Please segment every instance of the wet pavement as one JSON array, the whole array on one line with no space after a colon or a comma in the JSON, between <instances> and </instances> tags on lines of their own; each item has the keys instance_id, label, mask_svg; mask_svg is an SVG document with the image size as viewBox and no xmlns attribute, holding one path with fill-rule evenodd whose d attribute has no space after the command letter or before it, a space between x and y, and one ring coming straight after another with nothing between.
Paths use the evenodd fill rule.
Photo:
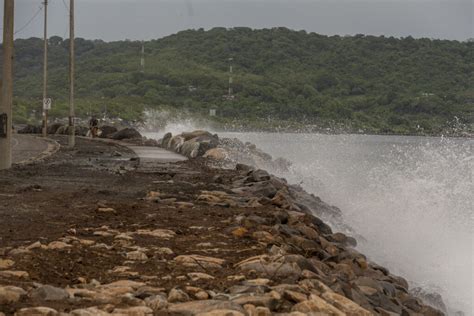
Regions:
<instances>
[{"instance_id":1,"label":"wet pavement","mask_svg":"<svg viewBox=\"0 0 474 316\"><path fill-rule=\"evenodd\" d=\"M40 137L29 135L22 135L14 134L12 140L12 155L13 163L18 163L33 159L39 156L48 149L49 143L45 140Z\"/></svg>"}]
</instances>

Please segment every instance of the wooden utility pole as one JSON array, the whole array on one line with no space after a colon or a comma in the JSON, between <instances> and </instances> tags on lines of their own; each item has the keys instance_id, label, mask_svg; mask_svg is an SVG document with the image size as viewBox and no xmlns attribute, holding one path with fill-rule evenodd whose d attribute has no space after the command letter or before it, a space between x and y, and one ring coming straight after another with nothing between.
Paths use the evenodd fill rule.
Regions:
<instances>
[{"instance_id":1,"label":"wooden utility pole","mask_svg":"<svg viewBox=\"0 0 474 316\"><path fill-rule=\"evenodd\" d=\"M75 57L74 50L74 43L75 39L74 30L74 0L70 0L70 55L69 61L70 67L69 71L70 81L70 96L69 101L70 105L69 122L69 132L68 143L69 147L75 147L75 121L74 98L74 78L75 66L74 61Z\"/></svg>"},{"instance_id":2,"label":"wooden utility pole","mask_svg":"<svg viewBox=\"0 0 474 316\"><path fill-rule=\"evenodd\" d=\"M14 26L14 0L4 0L4 13L3 36L3 79L1 87L0 114L0 170L10 168L12 163L12 149L11 145L12 131L12 107L13 85L12 64L13 66Z\"/></svg>"},{"instance_id":3,"label":"wooden utility pole","mask_svg":"<svg viewBox=\"0 0 474 316\"><path fill-rule=\"evenodd\" d=\"M44 0L44 54L43 77L43 98L42 107L43 113L43 126L42 133L43 137L47 137L48 119L48 110L44 107L47 96L47 82L48 78L47 74L48 66L48 48L47 25L47 19L48 17L47 12L48 0Z\"/></svg>"}]
</instances>

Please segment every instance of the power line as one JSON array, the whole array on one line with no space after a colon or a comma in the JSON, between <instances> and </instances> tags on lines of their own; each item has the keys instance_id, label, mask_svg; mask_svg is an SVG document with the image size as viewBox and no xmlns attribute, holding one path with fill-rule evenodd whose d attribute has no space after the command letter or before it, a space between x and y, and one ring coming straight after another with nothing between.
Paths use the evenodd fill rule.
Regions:
<instances>
[{"instance_id":1,"label":"power line","mask_svg":"<svg viewBox=\"0 0 474 316\"><path fill-rule=\"evenodd\" d=\"M66 0L62 0L63 3L66 11L68 14L69 16L69 11L70 11L68 6L65 1Z\"/></svg>"},{"instance_id":2,"label":"power line","mask_svg":"<svg viewBox=\"0 0 474 316\"><path fill-rule=\"evenodd\" d=\"M27 23L17 30L14 34L15 35L21 32L28 27L39 14L43 9L44 7L44 3L38 10Z\"/></svg>"}]
</instances>

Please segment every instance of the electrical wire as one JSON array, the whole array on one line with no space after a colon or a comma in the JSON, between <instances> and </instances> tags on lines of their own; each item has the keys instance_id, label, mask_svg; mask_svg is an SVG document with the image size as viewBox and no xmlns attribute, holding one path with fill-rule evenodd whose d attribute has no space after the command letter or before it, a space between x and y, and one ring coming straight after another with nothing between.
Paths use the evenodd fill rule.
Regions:
<instances>
[{"instance_id":1,"label":"electrical wire","mask_svg":"<svg viewBox=\"0 0 474 316\"><path fill-rule=\"evenodd\" d=\"M14 32L14 36L15 35L21 32L28 27L39 14L44 8L44 5L42 5L38 10L32 17L29 21L16 31Z\"/></svg>"},{"instance_id":2,"label":"electrical wire","mask_svg":"<svg viewBox=\"0 0 474 316\"><path fill-rule=\"evenodd\" d=\"M65 1L66 0L62 0L63 3L66 11L68 14L69 12L70 11L68 6Z\"/></svg>"}]
</instances>

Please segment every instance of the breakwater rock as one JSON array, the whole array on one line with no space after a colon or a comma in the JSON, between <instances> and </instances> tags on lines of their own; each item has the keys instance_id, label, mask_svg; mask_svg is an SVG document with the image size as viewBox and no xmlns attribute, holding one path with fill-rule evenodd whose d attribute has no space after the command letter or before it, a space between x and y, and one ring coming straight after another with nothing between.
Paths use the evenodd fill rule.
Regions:
<instances>
[{"instance_id":1,"label":"breakwater rock","mask_svg":"<svg viewBox=\"0 0 474 316\"><path fill-rule=\"evenodd\" d=\"M256 145L249 142L245 143L236 138L221 138L216 134L211 134L210 132L198 130L199 131L187 132L173 136L171 133L167 133L162 139L158 141L159 146L181 154L190 158L202 157L207 158L213 162L215 166L229 168L234 168L238 163L242 163L264 169L283 170L287 170L292 163L282 158L275 159L270 155L259 149Z\"/></svg>"}]
</instances>

